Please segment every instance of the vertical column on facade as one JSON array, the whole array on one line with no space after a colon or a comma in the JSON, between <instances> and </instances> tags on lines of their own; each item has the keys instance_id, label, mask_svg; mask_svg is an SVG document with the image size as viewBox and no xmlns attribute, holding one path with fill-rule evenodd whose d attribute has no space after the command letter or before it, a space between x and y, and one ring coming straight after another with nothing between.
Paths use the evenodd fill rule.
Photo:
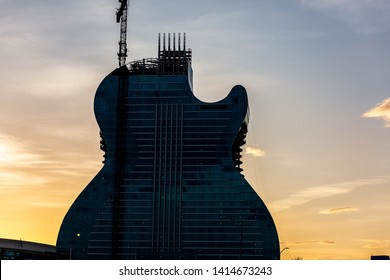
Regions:
<instances>
[{"instance_id":1,"label":"vertical column on facade","mask_svg":"<svg viewBox=\"0 0 390 280\"><path fill-rule=\"evenodd\" d=\"M173 232L172 251L176 253L176 240L177 226L177 222L176 224L177 219L176 215L177 213L176 209L178 196L177 195L177 183L178 175L177 177L178 169L178 123L179 125L178 110L179 107L177 103L175 106L175 143L174 148L175 146L174 155L174 185L173 194L174 192L173 199L173 203L174 201L173 208L173 218L174 216L173 223Z\"/></svg>"},{"instance_id":2,"label":"vertical column on facade","mask_svg":"<svg viewBox=\"0 0 390 280\"><path fill-rule=\"evenodd\" d=\"M180 115L181 113L180 120L180 135L179 139L180 147L180 155L179 160L180 158L179 169L180 169L179 176L179 196L178 194L179 200L179 215L178 213L179 219L179 223L178 230L179 228L178 236L179 240L178 241L178 251L181 252L181 239L182 219L182 198L183 178L183 141L184 135L183 137L184 121L184 106L185 105L181 104L181 110Z\"/></svg>"},{"instance_id":3,"label":"vertical column on facade","mask_svg":"<svg viewBox=\"0 0 390 280\"><path fill-rule=\"evenodd\" d=\"M171 234L175 235L174 234L174 230L173 232L171 228L172 226L172 207L174 204L174 193L173 195L174 186L175 182L172 181L172 168L174 156L173 155L173 114L174 109L173 104L169 104L170 117L169 118L170 125L169 150L169 176L168 187L169 185L168 194L169 199L168 216L168 231L167 236L168 234L167 246L168 252L170 252L172 247L171 241L172 239Z\"/></svg>"},{"instance_id":4,"label":"vertical column on facade","mask_svg":"<svg viewBox=\"0 0 390 280\"><path fill-rule=\"evenodd\" d=\"M167 164L168 156L167 158L168 140L168 104L165 104L165 115L164 126L165 128L163 140L164 146L164 153L163 174L163 189L162 203L163 201L162 226L163 230L162 235L162 252L165 252L166 240L167 218L166 210L167 206L167 188L170 186L167 186L167 168L168 170Z\"/></svg>"},{"instance_id":5,"label":"vertical column on facade","mask_svg":"<svg viewBox=\"0 0 390 280\"><path fill-rule=\"evenodd\" d=\"M121 258L122 241L123 237L122 234L123 218L121 212L121 208L123 208L123 199L121 193L125 178L125 164L127 151L126 142L127 119L126 114L126 105L125 98L128 93L128 77L127 72L121 72L118 77L118 90L116 120L116 143L115 158L113 190L112 228L111 251L111 259L117 259Z\"/></svg>"},{"instance_id":6,"label":"vertical column on facade","mask_svg":"<svg viewBox=\"0 0 390 280\"><path fill-rule=\"evenodd\" d=\"M160 252L160 238L161 231L160 233L161 227L161 195L162 167L162 144L163 124L163 109L162 104L159 105L160 109L159 118L160 116L159 123L159 145L158 150L159 148L158 158L159 164L158 162L159 170L158 188L157 205L157 220L158 218L157 227L157 252Z\"/></svg>"},{"instance_id":7,"label":"vertical column on facade","mask_svg":"<svg viewBox=\"0 0 390 280\"><path fill-rule=\"evenodd\" d=\"M156 205L157 201L156 193L157 183L157 159L158 161L157 154L157 146L158 124L158 106L159 105L155 104L155 114L154 141L154 154L153 175L153 200L152 219L152 223L151 248L152 252L156 251L155 250L155 243L156 233L155 233L157 226L156 215L157 217L157 209Z\"/></svg>"}]
</instances>

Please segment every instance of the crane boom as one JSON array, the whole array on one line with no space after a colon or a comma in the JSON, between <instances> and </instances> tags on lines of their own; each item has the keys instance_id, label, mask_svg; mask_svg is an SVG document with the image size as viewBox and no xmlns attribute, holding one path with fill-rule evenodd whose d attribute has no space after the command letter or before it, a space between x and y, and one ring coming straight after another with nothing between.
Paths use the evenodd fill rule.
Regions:
<instances>
[{"instance_id":1,"label":"crane boom","mask_svg":"<svg viewBox=\"0 0 390 280\"><path fill-rule=\"evenodd\" d=\"M126 41L127 29L127 12L128 4L129 0L117 0L119 1L121 5L116 14L116 20L119 24L120 21L120 35L119 48L118 57L119 63L119 67L125 66L126 62L127 52L127 45Z\"/></svg>"}]
</instances>

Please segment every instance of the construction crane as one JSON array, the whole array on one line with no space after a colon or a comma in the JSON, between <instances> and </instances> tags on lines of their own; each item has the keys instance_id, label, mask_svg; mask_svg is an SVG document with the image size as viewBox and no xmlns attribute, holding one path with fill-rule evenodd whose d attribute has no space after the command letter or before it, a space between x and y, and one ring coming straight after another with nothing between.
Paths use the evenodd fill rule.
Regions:
<instances>
[{"instance_id":1,"label":"construction crane","mask_svg":"<svg viewBox=\"0 0 390 280\"><path fill-rule=\"evenodd\" d=\"M127 10L129 2L129 0L118 0L121 5L116 14L116 19L117 23L120 23L120 33L119 50L118 55L119 63L119 67L125 66L126 62L127 52L127 45L126 41L127 27Z\"/></svg>"}]
</instances>

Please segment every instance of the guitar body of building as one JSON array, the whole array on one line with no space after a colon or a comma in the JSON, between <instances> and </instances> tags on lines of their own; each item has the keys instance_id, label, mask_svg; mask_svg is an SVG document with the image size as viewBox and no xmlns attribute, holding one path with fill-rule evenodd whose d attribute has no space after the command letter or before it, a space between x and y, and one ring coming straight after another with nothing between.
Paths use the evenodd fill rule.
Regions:
<instances>
[{"instance_id":1,"label":"guitar body of building","mask_svg":"<svg viewBox=\"0 0 390 280\"><path fill-rule=\"evenodd\" d=\"M265 205L241 173L241 148L245 143L249 118L248 101L246 91L243 86L234 86L231 91L223 100L213 103L202 102L194 96L192 84L191 50L186 49L185 34L164 34L159 37L158 57L133 62L128 65L121 65L104 79L97 89L94 104L96 118L101 130L101 146L105 153L104 166L78 197L65 216L57 239L57 252L60 258L70 259L280 259L279 242L275 224Z\"/></svg>"}]
</instances>

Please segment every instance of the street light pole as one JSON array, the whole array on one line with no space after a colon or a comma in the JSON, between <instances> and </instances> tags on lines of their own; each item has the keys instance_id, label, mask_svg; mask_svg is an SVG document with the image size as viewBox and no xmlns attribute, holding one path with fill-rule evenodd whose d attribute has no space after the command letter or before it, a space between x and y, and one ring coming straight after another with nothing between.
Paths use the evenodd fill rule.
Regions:
<instances>
[{"instance_id":1,"label":"street light pole","mask_svg":"<svg viewBox=\"0 0 390 280\"><path fill-rule=\"evenodd\" d=\"M73 246L75 241L77 237L80 237L80 233L77 233L74 237L71 243L70 252L69 259L72 260L72 256Z\"/></svg>"},{"instance_id":2,"label":"street light pole","mask_svg":"<svg viewBox=\"0 0 390 280\"><path fill-rule=\"evenodd\" d=\"M284 253L284 251L289 249L289 247L287 247L283 248L280 252L280 257L283 251Z\"/></svg>"}]
</instances>

